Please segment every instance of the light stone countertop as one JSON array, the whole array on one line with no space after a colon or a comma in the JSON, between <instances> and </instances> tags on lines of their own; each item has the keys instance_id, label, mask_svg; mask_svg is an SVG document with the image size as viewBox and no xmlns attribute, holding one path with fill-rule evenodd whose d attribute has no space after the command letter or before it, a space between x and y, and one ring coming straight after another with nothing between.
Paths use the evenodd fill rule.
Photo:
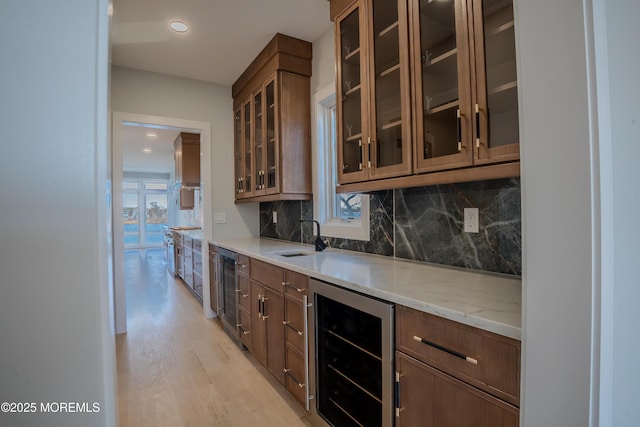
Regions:
<instances>
[{"instance_id":1,"label":"light stone countertop","mask_svg":"<svg viewBox=\"0 0 640 427\"><path fill-rule=\"evenodd\" d=\"M409 261L388 257L330 248L312 255L295 257L284 257L277 252L303 251L314 252L314 246L263 238L213 240L213 244L253 258L274 264L318 279L372 296L515 339L521 340L521 280L511 276L478 272L470 270Z\"/></svg>"}]
</instances>

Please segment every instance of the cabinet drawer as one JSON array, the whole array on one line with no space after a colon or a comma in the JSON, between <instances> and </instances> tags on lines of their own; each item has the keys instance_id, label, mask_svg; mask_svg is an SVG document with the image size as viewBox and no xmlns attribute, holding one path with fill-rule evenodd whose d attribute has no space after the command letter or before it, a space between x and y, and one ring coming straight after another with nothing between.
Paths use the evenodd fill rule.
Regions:
<instances>
[{"instance_id":1,"label":"cabinet drawer","mask_svg":"<svg viewBox=\"0 0 640 427\"><path fill-rule=\"evenodd\" d=\"M396 427L431 426L462 427L517 427L519 423L519 409L503 401L415 359L396 351L396 369L399 375L398 397L400 411L396 418Z\"/></svg>"},{"instance_id":2,"label":"cabinet drawer","mask_svg":"<svg viewBox=\"0 0 640 427\"><path fill-rule=\"evenodd\" d=\"M202 261L201 254L194 253L192 258L193 262L193 269L194 273L196 273L202 275Z\"/></svg>"},{"instance_id":3,"label":"cabinet drawer","mask_svg":"<svg viewBox=\"0 0 640 427\"><path fill-rule=\"evenodd\" d=\"M402 306L398 306L396 321L396 345L397 349L508 402L519 407L520 373L520 342L506 337L455 322ZM474 359L477 365L466 360L461 355Z\"/></svg>"},{"instance_id":4,"label":"cabinet drawer","mask_svg":"<svg viewBox=\"0 0 640 427\"><path fill-rule=\"evenodd\" d=\"M193 239L192 243L194 252L195 251L200 252L202 251L202 240L198 239Z\"/></svg>"},{"instance_id":5,"label":"cabinet drawer","mask_svg":"<svg viewBox=\"0 0 640 427\"><path fill-rule=\"evenodd\" d=\"M305 343L304 324L304 316L302 303L288 295L285 298L285 333L286 341L295 346L298 350L303 351Z\"/></svg>"},{"instance_id":6,"label":"cabinet drawer","mask_svg":"<svg viewBox=\"0 0 640 427\"><path fill-rule=\"evenodd\" d=\"M239 334L242 342L247 348L251 350L252 346L251 321L251 317L250 313L242 308L241 307L238 311L239 316L238 320L238 324Z\"/></svg>"},{"instance_id":7,"label":"cabinet drawer","mask_svg":"<svg viewBox=\"0 0 640 427\"><path fill-rule=\"evenodd\" d=\"M285 387L301 404L305 404L306 387L305 364L304 354L287 343L286 354L285 381Z\"/></svg>"},{"instance_id":8,"label":"cabinet drawer","mask_svg":"<svg viewBox=\"0 0 640 427\"><path fill-rule=\"evenodd\" d=\"M244 308L249 312L251 311L250 283L250 279L246 276L240 275L238 277L238 299L240 306Z\"/></svg>"},{"instance_id":9,"label":"cabinet drawer","mask_svg":"<svg viewBox=\"0 0 640 427\"><path fill-rule=\"evenodd\" d=\"M192 238L187 236L183 236L183 245L188 248L192 250L193 240Z\"/></svg>"},{"instance_id":10,"label":"cabinet drawer","mask_svg":"<svg viewBox=\"0 0 640 427\"><path fill-rule=\"evenodd\" d=\"M203 277L194 270L193 275L193 279L194 289L197 288L201 289L203 285L202 278Z\"/></svg>"},{"instance_id":11,"label":"cabinet drawer","mask_svg":"<svg viewBox=\"0 0 640 427\"><path fill-rule=\"evenodd\" d=\"M238 254L238 259L236 267L239 274L244 274L248 276L249 276L250 272L250 264L249 257L245 255Z\"/></svg>"},{"instance_id":12,"label":"cabinet drawer","mask_svg":"<svg viewBox=\"0 0 640 427\"><path fill-rule=\"evenodd\" d=\"M277 292L282 293L283 291L283 268L257 260L251 258L251 269L250 273L251 278L262 283Z\"/></svg>"},{"instance_id":13,"label":"cabinet drawer","mask_svg":"<svg viewBox=\"0 0 640 427\"><path fill-rule=\"evenodd\" d=\"M308 295L308 276L292 271L288 270L284 270L284 279L283 286L285 294L290 295L300 300L302 300L303 295Z\"/></svg>"}]
</instances>

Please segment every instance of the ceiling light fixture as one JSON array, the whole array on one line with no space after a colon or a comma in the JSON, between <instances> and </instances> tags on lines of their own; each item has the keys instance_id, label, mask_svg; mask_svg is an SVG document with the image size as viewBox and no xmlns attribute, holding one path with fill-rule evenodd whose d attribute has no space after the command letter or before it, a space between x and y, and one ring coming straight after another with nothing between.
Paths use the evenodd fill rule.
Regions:
<instances>
[{"instance_id":1,"label":"ceiling light fixture","mask_svg":"<svg viewBox=\"0 0 640 427\"><path fill-rule=\"evenodd\" d=\"M152 150L149 148L144 148L143 151L145 153L151 153Z\"/></svg>"},{"instance_id":2,"label":"ceiling light fixture","mask_svg":"<svg viewBox=\"0 0 640 427\"><path fill-rule=\"evenodd\" d=\"M172 30L176 32L183 33L187 31L188 31L189 27L186 23L182 21L174 20L175 21L171 21L169 25Z\"/></svg>"},{"instance_id":3,"label":"ceiling light fixture","mask_svg":"<svg viewBox=\"0 0 640 427\"><path fill-rule=\"evenodd\" d=\"M147 138L151 139L155 139L157 136L158 135L154 132L147 132L146 135Z\"/></svg>"}]
</instances>

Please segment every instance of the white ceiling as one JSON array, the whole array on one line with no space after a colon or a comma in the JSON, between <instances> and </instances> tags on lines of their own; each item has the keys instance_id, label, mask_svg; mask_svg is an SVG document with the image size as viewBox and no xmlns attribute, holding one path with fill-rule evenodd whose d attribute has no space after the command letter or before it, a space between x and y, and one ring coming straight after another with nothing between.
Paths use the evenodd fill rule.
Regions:
<instances>
[{"instance_id":1,"label":"white ceiling","mask_svg":"<svg viewBox=\"0 0 640 427\"><path fill-rule=\"evenodd\" d=\"M171 173L174 169L173 144L180 130L174 129L162 129L137 126L122 125L123 159L123 172ZM155 134L155 138L150 138L148 134L151 132ZM144 152L145 149L150 149L151 153Z\"/></svg>"},{"instance_id":2,"label":"white ceiling","mask_svg":"<svg viewBox=\"0 0 640 427\"><path fill-rule=\"evenodd\" d=\"M113 0L113 12L111 32L111 61L114 65L216 83L230 86L240 75L274 35L278 32L312 42L332 26L329 17L329 2L325 0ZM163 130L140 127L123 126L124 144L124 171L168 173L173 170L173 141L180 130ZM190 29L187 33L179 34L169 30L168 23L175 19L189 23ZM154 141L145 137L149 129L157 133L157 137ZM151 148L152 153L144 153L143 148Z\"/></svg>"},{"instance_id":3,"label":"white ceiling","mask_svg":"<svg viewBox=\"0 0 640 427\"><path fill-rule=\"evenodd\" d=\"M312 42L331 26L329 15L329 2L325 0L113 0L113 12L111 32L112 62L115 65L228 85L233 83L274 35L278 32ZM168 23L175 19L189 23L190 29L187 33L179 34L169 30Z\"/></svg>"}]
</instances>

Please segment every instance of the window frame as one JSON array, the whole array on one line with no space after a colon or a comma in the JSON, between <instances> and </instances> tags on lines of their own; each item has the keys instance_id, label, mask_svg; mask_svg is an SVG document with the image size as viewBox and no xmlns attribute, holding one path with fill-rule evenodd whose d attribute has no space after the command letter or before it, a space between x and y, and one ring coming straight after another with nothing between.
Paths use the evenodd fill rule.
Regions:
<instances>
[{"instance_id":1,"label":"window frame","mask_svg":"<svg viewBox=\"0 0 640 427\"><path fill-rule=\"evenodd\" d=\"M368 194L361 194L361 218L347 221L334 217L334 205L336 197L337 174L334 169L337 164L337 148L335 141L337 128L332 127L331 113L336 109L336 90L333 84L315 93L313 97L314 128L312 134L313 151L315 154L313 164L314 179L313 184L313 204L314 216L320 223L322 227L322 235L327 237L342 238L364 241L370 241L370 210ZM337 116L334 121L337 127Z\"/></svg>"}]
</instances>

